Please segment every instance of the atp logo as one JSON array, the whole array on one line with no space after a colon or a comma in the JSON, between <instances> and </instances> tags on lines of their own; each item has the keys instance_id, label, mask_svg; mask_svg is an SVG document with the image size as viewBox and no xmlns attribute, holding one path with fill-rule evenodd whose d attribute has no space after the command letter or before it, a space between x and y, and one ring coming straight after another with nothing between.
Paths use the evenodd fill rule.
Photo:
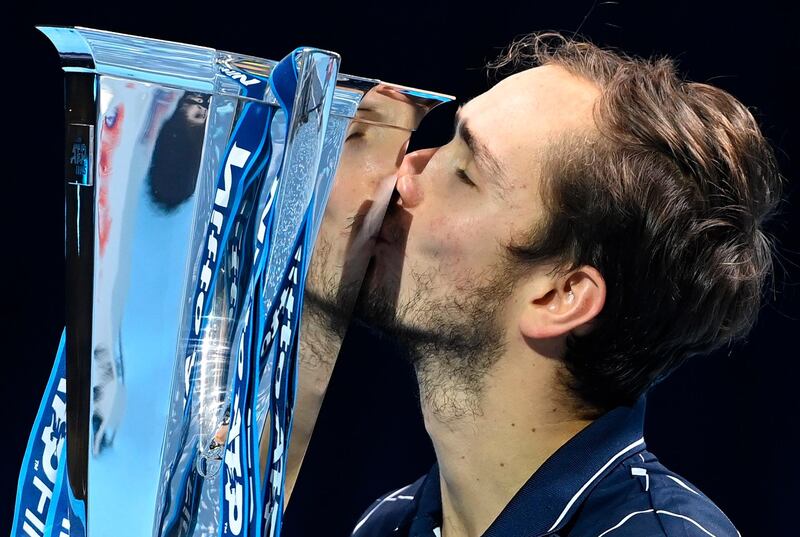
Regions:
<instances>
[{"instance_id":1,"label":"atp logo","mask_svg":"<svg viewBox=\"0 0 800 537\"><path fill-rule=\"evenodd\" d=\"M244 73L237 71L228 67L221 67L221 71L228 76L233 79L245 86L249 86L258 84L262 81L257 78L248 79Z\"/></svg>"}]
</instances>

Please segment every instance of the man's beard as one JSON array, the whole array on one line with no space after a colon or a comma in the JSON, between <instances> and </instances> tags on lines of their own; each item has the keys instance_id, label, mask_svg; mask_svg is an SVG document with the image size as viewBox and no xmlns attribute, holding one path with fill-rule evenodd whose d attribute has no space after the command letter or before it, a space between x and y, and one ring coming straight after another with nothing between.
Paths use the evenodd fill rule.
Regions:
<instances>
[{"instance_id":1,"label":"man's beard","mask_svg":"<svg viewBox=\"0 0 800 537\"><path fill-rule=\"evenodd\" d=\"M364 240L364 235L370 233L369 225L364 223L369 219L374 202L366 199L360 206L356 213L348 219L349 224L345 228L347 244L342 260L333 252L334 246L340 246L345 239L345 234L334 235L332 239L322 231L317 237L304 287L304 315L311 317L318 326L341 338L345 335L361 285L364 279L372 251ZM323 220L323 228L332 225ZM382 217L383 212L377 213Z\"/></svg>"},{"instance_id":2,"label":"man's beard","mask_svg":"<svg viewBox=\"0 0 800 537\"><path fill-rule=\"evenodd\" d=\"M417 376L422 406L444 422L481 413L481 396L486 376L505 350L506 330L502 323L501 315L507 299L513 290L516 279L511 276L504 263L482 274L465 277L453 286L454 292L445 298L431 298L438 273L435 269L421 273L410 270L415 285L412 297L402 303L396 303L398 282L381 282L369 285L374 268L374 259L367 274L367 284L362 287L353 312L354 319L364 323L397 345L400 351L413 366Z\"/></svg>"},{"instance_id":3,"label":"man's beard","mask_svg":"<svg viewBox=\"0 0 800 537\"><path fill-rule=\"evenodd\" d=\"M303 307L301 327L301 360L305 366L312 368L324 367L331 370L338 355L339 348L346 332L361 282L357 281L349 283L342 282L342 273L330 266L331 244L321 235L315 246L312 260L306 279L303 298Z\"/></svg>"}]
</instances>

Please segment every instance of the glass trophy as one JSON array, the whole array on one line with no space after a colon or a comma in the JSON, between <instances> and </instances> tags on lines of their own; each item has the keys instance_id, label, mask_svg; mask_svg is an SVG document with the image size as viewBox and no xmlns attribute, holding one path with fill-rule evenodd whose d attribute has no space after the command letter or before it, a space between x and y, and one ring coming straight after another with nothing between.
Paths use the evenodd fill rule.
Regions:
<instances>
[{"instance_id":1,"label":"glass trophy","mask_svg":"<svg viewBox=\"0 0 800 537\"><path fill-rule=\"evenodd\" d=\"M20 473L13 536L277 536L280 532L287 476L295 477L319 407L314 407L334 363L412 132L431 109L453 97L340 73L340 56L328 51L303 46L277 61L165 41L82 28L39 27L59 51L65 76L65 189L66 325ZM295 422L299 447L288 448Z\"/></svg>"}]
</instances>

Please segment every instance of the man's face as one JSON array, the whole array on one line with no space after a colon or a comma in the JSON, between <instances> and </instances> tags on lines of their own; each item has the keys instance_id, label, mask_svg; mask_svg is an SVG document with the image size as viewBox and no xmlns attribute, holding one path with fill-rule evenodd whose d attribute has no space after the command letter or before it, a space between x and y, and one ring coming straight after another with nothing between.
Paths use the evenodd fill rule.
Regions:
<instances>
[{"instance_id":1,"label":"man's face","mask_svg":"<svg viewBox=\"0 0 800 537\"><path fill-rule=\"evenodd\" d=\"M398 168L402 161L410 134L421 118L423 112L418 106L390 92L372 91L361 102L354 121L349 125L344 146L317 240L306 284L306 296L311 303L325 311L327 316L345 326L363 278L374 244L369 241L370 235L378 228L394 184ZM373 231L364 231L371 224Z\"/></svg>"},{"instance_id":2,"label":"man's face","mask_svg":"<svg viewBox=\"0 0 800 537\"><path fill-rule=\"evenodd\" d=\"M451 142L441 147L409 154L404 161L397 187L399 202L390 206L359 301L357 314L414 345L424 340L426 346L418 351L433 354L455 349L461 363L466 350L460 342L499 349L506 333L513 337L515 298L507 267L504 246L519 241L544 212L539 190L540 164L549 142L568 132L592 127L591 107L598 92L593 85L557 66L544 66L521 72L504 80L489 91L473 99L459 110L457 132Z\"/></svg>"},{"instance_id":3,"label":"man's face","mask_svg":"<svg viewBox=\"0 0 800 537\"><path fill-rule=\"evenodd\" d=\"M208 112L208 105L207 101L202 95L196 94L186 94L183 99L182 109L186 119L190 124L198 126L204 125Z\"/></svg>"}]
</instances>

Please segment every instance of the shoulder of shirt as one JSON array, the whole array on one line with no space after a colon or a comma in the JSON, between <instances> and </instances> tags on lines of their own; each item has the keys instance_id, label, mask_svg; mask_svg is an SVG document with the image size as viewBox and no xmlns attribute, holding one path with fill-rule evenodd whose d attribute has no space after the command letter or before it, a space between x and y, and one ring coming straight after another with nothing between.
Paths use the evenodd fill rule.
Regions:
<instances>
[{"instance_id":1,"label":"shoulder of shirt","mask_svg":"<svg viewBox=\"0 0 800 537\"><path fill-rule=\"evenodd\" d=\"M423 475L415 482L381 496L370 505L359 518L351 535L355 537L378 536L391 535L410 514L415 505L413 501L427 475Z\"/></svg>"},{"instance_id":2,"label":"shoulder of shirt","mask_svg":"<svg viewBox=\"0 0 800 537\"><path fill-rule=\"evenodd\" d=\"M737 529L718 506L689 481L668 469L651 453L645 450L624 459L590 492L571 521L567 532L558 534L573 537L581 537L590 535L594 537L641 537L645 536L662 537L741 537Z\"/></svg>"}]
</instances>

